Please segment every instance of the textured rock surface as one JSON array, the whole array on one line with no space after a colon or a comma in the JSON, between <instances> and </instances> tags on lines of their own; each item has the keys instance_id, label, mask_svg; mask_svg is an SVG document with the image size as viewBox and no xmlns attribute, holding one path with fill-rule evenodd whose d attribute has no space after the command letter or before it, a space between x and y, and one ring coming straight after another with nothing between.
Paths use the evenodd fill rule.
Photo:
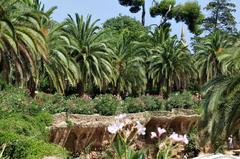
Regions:
<instances>
[{"instance_id":1,"label":"textured rock surface","mask_svg":"<svg viewBox=\"0 0 240 159\"><path fill-rule=\"evenodd\" d=\"M216 155L212 154L206 154L208 155L204 155L199 157L193 158L196 159L240 159L240 157L233 156L220 154L214 154Z\"/></svg>"},{"instance_id":2,"label":"textured rock surface","mask_svg":"<svg viewBox=\"0 0 240 159\"><path fill-rule=\"evenodd\" d=\"M113 116L86 115L85 115L61 113L54 116L54 122L51 128L50 138L50 142L61 145L70 151L76 154L81 152L85 148L91 147L91 149L98 150L103 149L104 145L108 144L111 137L107 130L107 126L111 124L114 120ZM196 126L199 116L195 114L191 111L181 110L174 110L171 112L148 112L132 114L128 114L128 118L132 119L134 121L139 121L146 125L146 135L143 139L147 142L151 142L150 137L150 133L157 130L157 127L161 127L175 132L184 134L192 127Z\"/></svg>"}]
</instances>

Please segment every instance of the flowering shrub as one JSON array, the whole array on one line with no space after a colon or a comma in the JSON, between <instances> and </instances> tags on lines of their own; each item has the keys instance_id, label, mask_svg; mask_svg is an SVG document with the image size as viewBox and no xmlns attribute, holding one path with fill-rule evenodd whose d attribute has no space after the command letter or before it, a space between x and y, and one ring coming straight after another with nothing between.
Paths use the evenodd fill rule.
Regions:
<instances>
[{"instance_id":1,"label":"flowering shrub","mask_svg":"<svg viewBox=\"0 0 240 159\"><path fill-rule=\"evenodd\" d=\"M152 139L157 138L158 140L157 146L158 152L156 158L157 159L169 159L174 158L174 155L177 155L172 152L175 151L175 153L179 153L178 152L183 150L183 145L188 144L189 141L188 140L186 135L180 135L174 132L168 137L167 137L163 140L161 140L161 138L162 134L166 133L166 130L162 128L157 128L157 133L155 132L151 132L151 137Z\"/></svg>"},{"instance_id":2,"label":"flowering shrub","mask_svg":"<svg viewBox=\"0 0 240 159\"><path fill-rule=\"evenodd\" d=\"M116 158L125 159L144 159L145 157L144 150L143 152L143 147L138 148L138 152L137 150L133 148L137 138L140 135L146 135L146 128L138 121L135 122L127 118L126 114L122 114L116 117L115 116L115 121L110 125L109 125L107 129L109 133L113 134L112 142L113 144L113 149L112 153L110 157L116 159ZM157 151L156 159L170 159L175 157L178 153L183 151L184 147L184 145L188 144L188 140L187 135L180 135L174 132L169 136L165 137L162 135L166 133L166 131L164 128L157 128L157 132L151 132L151 139L157 139L157 147L158 153Z\"/></svg>"},{"instance_id":3,"label":"flowering shrub","mask_svg":"<svg viewBox=\"0 0 240 159\"><path fill-rule=\"evenodd\" d=\"M118 159L116 158L125 159L142 159L144 158L144 154L143 151L135 151L133 148L133 144L138 135L145 135L146 128L138 121L134 122L128 118L127 118L126 114L122 114L116 117L115 116L116 121L107 127L109 133L113 134L112 142L113 144L113 150L109 157L111 158Z\"/></svg>"}]
</instances>

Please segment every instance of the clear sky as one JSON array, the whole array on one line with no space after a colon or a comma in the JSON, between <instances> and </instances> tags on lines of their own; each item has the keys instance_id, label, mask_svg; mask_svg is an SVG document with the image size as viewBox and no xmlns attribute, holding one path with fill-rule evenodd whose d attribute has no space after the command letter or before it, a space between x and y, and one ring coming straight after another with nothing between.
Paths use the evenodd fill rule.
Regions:
<instances>
[{"instance_id":1,"label":"clear sky","mask_svg":"<svg viewBox=\"0 0 240 159\"><path fill-rule=\"evenodd\" d=\"M81 15L86 16L90 13L94 19L100 19L100 23L104 23L107 19L120 15L118 14L124 15L128 15L134 17L139 20L140 20L141 16L141 12L134 14L130 13L129 11L129 7L124 7L118 4L118 0L41 0L45 5L46 9L53 6L57 6L58 8L54 13L52 18L60 22L64 20L67 16L67 14L75 15L73 14L78 13ZM175 34L180 34L181 28L183 26L186 32L187 41L190 41L189 40L192 35L187 31L187 27L181 23L175 24L177 23L173 23L172 28L172 33ZM159 24L160 18L161 17L152 18L150 17L149 12L147 12L146 19L146 23L147 25L154 24ZM232 0L237 6L236 18L238 23L240 22L240 5L239 0ZM203 9L205 7L210 0L197 0ZM151 5L152 0L145 0L147 1L146 8L148 9ZM185 2L190 0L177 0L177 3ZM238 25L238 29L240 30L240 25Z\"/></svg>"}]
</instances>

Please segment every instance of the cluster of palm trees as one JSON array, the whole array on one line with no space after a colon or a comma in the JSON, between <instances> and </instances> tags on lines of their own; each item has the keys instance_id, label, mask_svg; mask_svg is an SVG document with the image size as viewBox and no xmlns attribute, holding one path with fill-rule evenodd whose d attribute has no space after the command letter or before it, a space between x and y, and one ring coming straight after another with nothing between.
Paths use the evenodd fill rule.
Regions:
<instances>
[{"instance_id":1,"label":"cluster of palm trees","mask_svg":"<svg viewBox=\"0 0 240 159\"><path fill-rule=\"evenodd\" d=\"M111 37L107 30L101 29L97 24L98 20L92 22L91 15L85 19L77 14L73 17L69 15L67 19L62 23L57 23L51 19L51 15L56 8L52 8L46 11L40 1L24 0L0 0L0 9L1 13L0 24L0 63L1 79L8 83L16 84L20 86L26 86L32 91L41 86L42 81L46 81L50 83L48 86L55 89L59 93L64 94L69 87L76 87L80 95L91 92L95 90L123 95L127 95L131 94L135 95L156 92L167 97L174 90L180 90L187 89L190 83L203 84L215 77L221 75L222 63L218 60L218 56L224 49L233 46L233 41L226 35L217 32L201 40L194 46L196 53L192 55L183 38L180 40L175 36L170 36L168 28L158 28L151 29L147 35L141 35L148 40L142 41L132 40L127 34L123 34L115 38ZM231 60L228 60L227 65L231 65Z\"/></svg>"},{"instance_id":2,"label":"cluster of palm trees","mask_svg":"<svg viewBox=\"0 0 240 159\"><path fill-rule=\"evenodd\" d=\"M59 93L64 94L69 87L76 87L81 96L86 92L89 93L94 89L99 91L110 92L123 95L132 94L143 94L146 90L147 83L151 85L153 90L156 86L159 92L169 94L175 85L177 89L186 88L187 84L196 72L192 62L186 59L191 58L190 52L186 46L182 45L180 41L175 37L169 37L167 29L157 29L149 35L143 35L148 37L149 41L142 42L138 41L132 41L128 35L121 35L117 38L107 37L107 31L96 25L98 21L92 21L90 15L85 19L77 14L73 17L69 15L67 19L61 24L51 20L51 15L56 8L51 8L45 12L44 7L39 1L25 0L8 0L10 1L0 0L0 9L1 13L0 24L0 63L1 79L8 83L15 84L22 87L27 86L32 93L45 81L50 82L49 87L53 88Z\"/></svg>"},{"instance_id":3,"label":"cluster of palm trees","mask_svg":"<svg viewBox=\"0 0 240 159\"><path fill-rule=\"evenodd\" d=\"M240 125L240 111L239 107L240 101L240 52L239 37L218 31L212 33L204 38L198 38L193 45L194 55L189 49L184 40L184 35L180 40L175 36L170 36L168 28L157 27L150 30L148 34L142 36L144 41L133 40L127 33L114 37L109 34L109 30L100 28L97 24L98 20L93 22L90 15L85 19L77 14L73 17L69 15L67 19L62 23L55 22L51 19L51 15L56 8L52 8L46 11L40 1L36 0L0 0L0 79L6 82L23 87L28 87L33 96L35 91L45 83L59 93L64 94L70 88L74 88L81 96L85 93L102 92L117 94L124 96L129 95L136 95L148 93L155 93L160 94L167 98L171 91L180 91L189 88L190 84L198 87L205 86L205 92L204 105L205 111L204 115L205 123L208 132L216 132L209 134L213 140L217 137L218 130L222 129L228 133L232 132L236 128L236 124ZM220 123L219 120L225 120Z\"/></svg>"},{"instance_id":4,"label":"cluster of palm trees","mask_svg":"<svg viewBox=\"0 0 240 159\"><path fill-rule=\"evenodd\" d=\"M206 45L206 49L208 48L210 54L208 60L212 59L212 65L205 68L203 66L202 68L209 70L209 73L206 77L208 81L203 88L203 93L204 97L203 104L204 108L203 121L202 125L205 131L205 136L207 136L211 143L219 143L214 145L215 150L218 150L229 136L234 134L238 134L240 126L240 76L240 52L239 37L231 38L219 38L219 41L214 43L219 47L211 47L215 49L209 49L211 45ZM212 76L211 81L208 78ZM217 38L216 34L215 38Z\"/></svg>"}]
</instances>

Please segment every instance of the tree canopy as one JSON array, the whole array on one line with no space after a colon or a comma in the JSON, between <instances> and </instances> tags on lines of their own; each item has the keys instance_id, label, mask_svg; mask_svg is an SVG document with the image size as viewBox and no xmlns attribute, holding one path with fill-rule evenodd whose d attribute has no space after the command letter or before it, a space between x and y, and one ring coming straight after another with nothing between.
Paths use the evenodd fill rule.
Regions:
<instances>
[{"instance_id":1,"label":"tree canopy","mask_svg":"<svg viewBox=\"0 0 240 159\"><path fill-rule=\"evenodd\" d=\"M204 18L204 15L202 14L200 5L195 1L191 2L191 1L183 3L184 4L176 4L176 1L174 0L163 0L159 2L154 1L153 4L153 5L150 9L150 14L152 17L161 16L160 25L159 23L160 26L165 25L170 25L170 23L168 23L168 20L175 19L177 23L178 22L184 22L188 27L189 31L195 34L197 34L201 33L200 30L200 25L201 25Z\"/></svg>"},{"instance_id":2,"label":"tree canopy","mask_svg":"<svg viewBox=\"0 0 240 159\"><path fill-rule=\"evenodd\" d=\"M235 11L236 13L236 5L233 3L231 3L231 0L213 0L208 3L208 4L204 9L210 13L210 16L208 17L204 20L204 29L210 32L213 32L218 30L230 32L235 32L236 30L236 20L233 14Z\"/></svg>"},{"instance_id":3,"label":"tree canopy","mask_svg":"<svg viewBox=\"0 0 240 159\"><path fill-rule=\"evenodd\" d=\"M236 10L235 4L225 0L211 0L205 8L211 14L205 18L198 2L193 1L177 4L175 0L152 1L152 5L149 10L152 17L161 17L157 25L144 26L145 18L145 0L119 0L120 5L130 7L130 11L134 13L142 10L142 23L129 16L119 16L109 19L101 25L98 19L93 19L90 15L85 17L78 14L70 15L62 22L53 21L52 16L57 7L46 10L41 2L37 0L0 0L0 88L4 84L26 89L34 98L35 92L40 91L51 93L57 93L63 96L70 96L75 94L80 97L87 98L109 93L119 102L118 98L127 98L130 102L132 97L147 95L154 95L168 103L173 93L187 92L193 100L197 95L197 101L203 105L195 108L203 113L201 123L203 132L207 140L213 143L217 141L224 141L231 134L237 133L235 125L240 125L239 105L240 89L240 38L236 20L233 14ZM192 50L186 43L184 32L180 35L172 35L171 30L172 20L186 24L190 32L196 35ZM135 106L142 105L143 101L139 98L137 104L133 102L121 109L130 109ZM102 102L109 102L108 98ZM216 145L217 150L221 145ZM141 110L153 110L145 108ZM204 34L200 33L205 30ZM109 107L113 106L112 102Z\"/></svg>"}]
</instances>

